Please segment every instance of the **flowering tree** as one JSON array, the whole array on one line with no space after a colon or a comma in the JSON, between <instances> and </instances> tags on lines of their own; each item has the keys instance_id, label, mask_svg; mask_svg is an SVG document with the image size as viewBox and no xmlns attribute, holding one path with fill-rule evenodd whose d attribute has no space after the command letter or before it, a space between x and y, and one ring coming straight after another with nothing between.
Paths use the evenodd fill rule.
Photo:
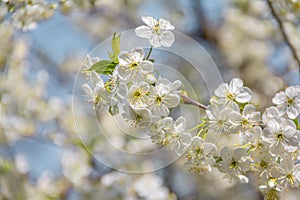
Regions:
<instances>
[{"instance_id":1,"label":"flowering tree","mask_svg":"<svg viewBox=\"0 0 300 200\"><path fill-rule=\"evenodd\" d=\"M152 48L163 46L170 47L175 40L174 35L171 31L175 28L170 22L164 19L157 20L151 17L142 17L142 21L146 24L135 29L136 35L149 40L151 47L147 56L142 48L137 47L129 51L120 52L120 35L114 34L112 41L113 53L109 53L111 61L87 57L90 65L85 65L83 71L88 81L83 87L95 109L103 111L108 111L113 115L119 114L121 109L124 118L143 129L151 138L154 143L169 147L180 155L184 155L187 159L186 166L189 171L202 174L210 172L212 167L217 168L227 178L234 182L248 182L247 174L252 172L256 175L258 188L264 193L266 199L279 199L281 191L291 187L299 187L300 179L300 166L297 162L299 149L299 134L298 117L300 113L300 86L291 86L276 94L272 101L275 105L266 109L262 114L256 110L255 103L251 101L251 90L243 85L243 81L236 77L228 83L221 84L215 91L209 105L205 106L192 100L183 94L181 81L177 80L173 82L159 75L154 74L154 68L153 63L156 58L151 58ZM180 97L183 103L188 102L206 111L201 123L194 128L198 130L196 134L192 134L186 127L186 119L181 116L175 119L169 116L170 109L180 105ZM224 136L229 137L238 135L238 140L233 145L223 146L208 141L212 138L222 140ZM102 79L102 75L110 77L106 82Z\"/></svg>"},{"instance_id":2,"label":"flowering tree","mask_svg":"<svg viewBox=\"0 0 300 200\"><path fill-rule=\"evenodd\" d=\"M170 4L166 1L156 1L118 0L0 0L0 103L0 199L152 199L227 199L240 198L244 186L251 194L246 199L260 198L255 191L251 191L252 184L266 199L288 199L287 194L298 192L299 182L299 126L298 121L300 110L299 63L299 2L292 0L250 0L231 0L222 11L221 23L216 23L204 1L174 1ZM130 42L123 34L114 34L111 43L111 52L107 55L87 56L81 69L86 79L82 87L85 97L95 110L96 116L86 111L90 104L73 106L77 113L72 112L71 94L75 73L82 61L82 55L63 56L64 61L56 57L51 58L51 51L45 52L30 34L43 25L46 19L55 20L60 17L66 18L78 29L99 40L116 31L140 24L138 14L154 10L158 7L164 14L153 14L171 19L172 25L168 20L142 17L144 24L135 29L134 33L144 41L149 40L147 48L138 45L133 48L127 48L123 41ZM172 68L183 69L199 96L193 95L184 81L165 74L158 62L166 55L161 50L171 49L180 40L176 29L208 42L207 48L219 66L224 78L230 80L215 87L210 96L204 93L202 84L185 65L175 59L168 60ZM142 162L134 157L127 160L120 156L110 158L120 165L137 172L144 172L141 168L145 167L150 173L131 174L109 168L94 155L98 152L108 152L113 145L142 154L166 147L180 159L171 166L160 170L149 161ZM119 134L114 119L124 122L130 134L152 139L139 141ZM115 143L107 144L101 135L95 133L99 124ZM193 48L189 47L188 54L203 59ZM189 107L189 116L178 112L183 106ZM72 122L75 114L80 125ZM63 43L55 47L55 51L63 47ZM63 37L57 33L56 38ZM80 132L79 138L75 131ZM43 152L39 146L44 146ZM47 44L51 46L50 39ZM56 170L50 169L52 165Z\"/></svg>"}]
</instances>

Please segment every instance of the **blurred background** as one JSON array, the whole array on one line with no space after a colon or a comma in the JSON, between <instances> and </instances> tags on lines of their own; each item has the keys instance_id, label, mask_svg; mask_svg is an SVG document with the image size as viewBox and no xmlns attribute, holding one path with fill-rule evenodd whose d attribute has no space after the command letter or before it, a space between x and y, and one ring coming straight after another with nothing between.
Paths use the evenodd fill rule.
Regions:
<instances>
[{"instance_id":1,"label":"blurred background","mask_svg":"<svg viewBox=\"0 0 300 200\"><path fill-rule=\"evenodd\" d=\"M234 77L240 77L248 87L253 90L253 101L257 103L261 110L271 105L271 100L275 93L289 85L300 84L299 64L300 46L300 2L296 0L273 0L274 11L278 14L277 19L266 0L107 0L0 0L0 140L0 199L10 200L79 199L115 200L120 199L133 200L138 199L161 200L173 199L188 200L216 200L233 199L258 200L263 198L252 184L240 184L234 185L223 179L223 175L214 171L206 175L198 175L185 171L182 158L155 172L133 174L120 172L109 167L97 160L87 151L82 142L93 152L101 151L106 147L100 134L95 134L96 125L94 115L86 111L85 105L76 107L76 120L81 122L77 128L73 120L72 105L72 98L74 82L86 55L99 43L115 33L133 29L142 24L141 16L151 16L170 20L177 30L188 35L202 45L215 62L225 82ZM124 149L141 152L154 148L149 140L142 146L118 133L111 118L105 112L98 119L109 132L112 139ZM192 68L186 67L184 62L174 61L170 63L192 84L196 85L194 97L207 104L209 99L205 84L202 79L194 75ZM300 192L294 189L284 193L284 199L297 200ZM139 168L141 163L129 161L116 157L118 161L133 168ZM278 22L278 16L287 37L283 34ZM151 167L152 163L142 163ZM79 131L82 140L77 136ZM158 55L158 51L154 51L154 55Z\"/></svg>"}]
</instances>

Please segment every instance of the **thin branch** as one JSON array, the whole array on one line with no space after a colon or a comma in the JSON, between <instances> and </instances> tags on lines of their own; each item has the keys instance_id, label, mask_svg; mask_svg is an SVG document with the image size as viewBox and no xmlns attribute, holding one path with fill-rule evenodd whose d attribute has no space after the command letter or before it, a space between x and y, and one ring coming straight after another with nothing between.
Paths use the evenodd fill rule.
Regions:
<instances>
[{"instance_id":1,"label":"thin branch","mask_svg":"<svg viewBox=\"0 0 300 200\"><path fill-rule=\"evenodd\" d=\"M281 33L282 34L284 39L289 47L292 53L294 58L298 64L300 71L300 59L298 54L297 53L297 49L293 46L291 40L290 42L289 37L284 28L284 26L283 22L280 17L275 10L275 8L272 2L272 0L267 0L267 3L270 9L273 16L277 22L279 26L279 29Z\"/></svg>"},{"instance_id":2,"label":"thin branch","mask_svg":"<svg viewBox=\"0 0 300 200\"><path fill-rule=\"evenodd\" d=\"M152 52L153 46L151 44L151 47L146 58L144 59L147 60L148 60Z\"/></svg>"},{"instance_id":3,"label":"thin branch","mask_svg":"<svg viewBox=\"0 0 300 200\"><path fill-rule=\"evenodd\" d=\"M184 103L184 104L188 104L196 106L203 109L207 109L209 107L196 101L182 94L180 94L180 96L182 99Z\"/></svg>"}]
</instances>

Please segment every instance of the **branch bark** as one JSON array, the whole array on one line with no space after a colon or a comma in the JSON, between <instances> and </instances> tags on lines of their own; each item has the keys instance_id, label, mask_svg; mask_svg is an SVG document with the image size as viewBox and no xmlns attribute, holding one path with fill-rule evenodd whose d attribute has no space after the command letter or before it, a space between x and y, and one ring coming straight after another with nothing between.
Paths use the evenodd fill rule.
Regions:
<instances>
[{"instance_id":1,"label":"branch bark","mask_svg":"<svg viewBox=\"0 0 300 200\"><path fill-rule=\"evenodd\" d=\"M267 0L268 7L269 7L271 12L273 16L277 22L279 26L279 29L285 41L289 47L291 51L294 58L298 64L299 69L300 71L300 58L298 54L297 55L297 50L293 45L289 38L289 37L284 28L284 26L283 22L280 17L277 13L274 6L272 2L272 0Z\"/></svg>"},{"instance_id":2,"label":"branch bark","mask_svg":"<svg viewBox=\"0 0 300 200\"><path fill-rule=\"evenodd\" d=\"M184 103L184 104L188 104L196 106L202 109L206 109L209 107L196 101L182 94L180 94L180 96L182 99Z\"/></svg>"}]
</instances>

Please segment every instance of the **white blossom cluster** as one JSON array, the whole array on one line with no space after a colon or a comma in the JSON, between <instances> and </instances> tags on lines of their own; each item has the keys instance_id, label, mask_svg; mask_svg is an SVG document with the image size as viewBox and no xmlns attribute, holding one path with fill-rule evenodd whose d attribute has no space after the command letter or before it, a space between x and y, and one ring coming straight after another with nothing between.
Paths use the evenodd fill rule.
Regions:
<instances>
[{"instance_id":1,"label":"white blossom cluster","mask_svg":"<svg viewBox=\"0 0 300 200\"><path fill-rule=\"evenodd\" d=\"M113 172L104 175L101 179L101 184L104 189L106 195L106 199L110 200L111 199L120 199L122 196L122 199L131 200L143 199L148 200L164 200L166 199L175 200L176 196L170 192L168 188L163 186L162 179L158 176L152 173L146 174L140 176L134 175L129 175L124 173L118 172Z\"/></svg>"},{"instance_id":2,"label":"white blossom cluster","mask_svg":"<svg viewBox=\"0 0 300 200\"><path fill-rule=\"evenodd\" d=\"M273 99L274 106L267 108L263 114L256 110L256 105L251 101L252 91L243 85L243 81L236 77L228 83L221 84L215 91L201 124L195 127L198 131L197 135L193 135L186 128L186 121L182 116L174 120L170 115L170 109L176 107L180 104L180 92L181 82L177 80L172 82L154 73L153 59L149 59L152 48L147 56L142 48L137 47L129 51L118 52L118 61L109 76L108 81L104 81L104 73L95 67L100 61L96 58L87 57L85 64L84 72L88 79L88 83L83 85L84 91L89 97L88 101L102 111L108 111L113 115L121 112L123 117L132 124L145 130L151 137L154 142L174 149L180 155L185 153L187 159L186 166L188 170L198 173L210 172L212 167L216 168L232 181L248 182L247 173L252 172L257 175L257 184L267 199L280 198L280 191L290 188L299 187L300 175L298 160L299 154L299 134L298 117L300 113L300 86L290 86L284 91L277 93ZM171 46L175 39L173 33L169 31L174 29L173 25L165 19L156 20L151 17L143 17L142 19L147 26L141 26L136 29L136 35L148 39L153 47L166 46ZM238 139L235 144L219 145L224 137L234 137L235 135ZM212 142L207 139L214 135L217 142Z\"/></svg>"},{"instance_id":3,"label":"white blossom cluster","mask_svg":"<svg viewBox=\"0 0 300 200\"><path fill-rule=\"evenodd\" d=\"M18 29L20 29L24 31L32 30L32 29L36 28L37 24L41 21L49 18L52 17L57 6L57 4L42 0L1 0L0 3L0 8L2 12L1 17L8 18L9 18L13 25Z\"/></svg>"},{"instance_id":4,"label":"white blossom cluster","mask_svg":"<svg viewBox=\"0 0 300 200\"><path fill-rule=\"evenodd\" d=\"M215 95L211 100L209 108L206 111L207 115L206 124L208 128L207 134L214 133L219 133L219 135L238 135L240 139L234 147L226 146L222 147L219 155L215 156L215 147L208 146L212 151L215 162L211 165L216 167L229 178L234 181L248 182L248 178L245 175L249 172L254 172L258 176L260 187L266 194L267 199L272 199L267 195L279 195L276 193L289 187L299 187L300 175L300 166L297 162L299 154L299 130L297 117L299 116L300 106L300 86L290 86L284 91L277 93L273 99L274 106L267 108L265 112L261 116L251 101L251 90L243 86L243 82L239 79L235 78L229 82L220 85L215 91ZM198 168L204 164L197 162L199 155L195 156L190 158L191 162L197 164ZM212 155L208 155L205 159L210 160ZM207 150L207 145L202 147ZM211 163L205 163L204 167ZM201 153L201 157L206 154Z\"/></svg>"},{"instance_id":5,"label":"white blossom cluster","mask_svg":"<svg viewBox=\"0 0 300 200\"><path fill-rule=\"evenodd\" d=\"M91 65L98 61L99 59L87 57L85 64L85 73L88 78L89 83L83 85L83 89L89 97L88 101L94 105L94 107L102 111L107 110L112 114L118 114L120 109L124 118L134 125L146 130L156 144L162 144L174 148L177 153L181 154L185 148L191 141L191 134L186 131L186 124L185 119L181 117L175 120L169 117L170 109L178 106L180 102L180 93L181 81L177 80L173 82L160 76L156 76L154 72L154 64L146 57L145 52L142 48L137 47L129 51L123 51L118 54L118 64L110 76L108 81L104 82L102 77L94 71L87 71ZM135 30L141 35L143 31L153 46L169 46L174 42L174 35L169 31L165 31L165 26L173 27L169 22L163 19L157 21L150 17L144 17L143 20L150 27L141 26ZM173 37L169 37L171 34Z\"/></svg>"}]
</instances>

